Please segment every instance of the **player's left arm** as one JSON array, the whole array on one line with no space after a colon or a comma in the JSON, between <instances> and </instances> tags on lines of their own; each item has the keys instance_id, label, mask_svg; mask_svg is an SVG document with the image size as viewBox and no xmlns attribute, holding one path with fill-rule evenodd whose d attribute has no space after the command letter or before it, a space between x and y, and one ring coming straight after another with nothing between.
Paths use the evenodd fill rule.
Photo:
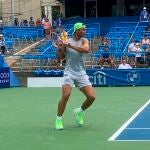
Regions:
<instances>
[{"instance_id":1,"label":"player's left arm","mask_svg":"<svg viewBox=\"0 0 150 150\"><path fill-rule=\"evenodd\" d=\"M89 51L89 41L86 39L82 39L82 46L80 47L69 44L65 47L67 47L71 48L79 52L84 53L88 53Z\"/></svg>"}]
</instances>

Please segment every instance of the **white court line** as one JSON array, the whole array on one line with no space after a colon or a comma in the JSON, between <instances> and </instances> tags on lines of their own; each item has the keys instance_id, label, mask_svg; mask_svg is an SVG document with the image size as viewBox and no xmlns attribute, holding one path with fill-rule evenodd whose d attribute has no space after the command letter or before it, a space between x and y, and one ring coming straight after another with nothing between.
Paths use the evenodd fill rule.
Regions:
<instances>
[{"instance_id":1,"label":"white court line","mask_svg":"<svg viewBox=\"0 0 150 150\"><path fill-rule=\"evenodd\" d=\"M110 141L115 141L115 140L127 126L139 115L148 104L150 104L150 99L135 113L128 121L126 121L112 136L107 140ZM124 140L119 140L122 141ZM119 141L118 139L117 141Z\"/></svg>"},{"instance_id":2,"label":"white court line","mask_svg":"<svg viewBox=\"0 0 150 150\"><path fill-rule=\"evenodd\" d=\"M150 128L125 128L128 130L150 130Z\"/></svg>"},{"instance_id":3,"label":"white court line","mask_svg":"<svg viewBox=\"0 0 150 150\"><path fill-rule=\"evenodd\" d=\"M144 142L142 141L146 142L150 142L150 140L116 140L119 142L120 141L121 142L125 142L123 141L128 142L138 142L136 141L140 142Z\"/></svg>"}]
</instances>

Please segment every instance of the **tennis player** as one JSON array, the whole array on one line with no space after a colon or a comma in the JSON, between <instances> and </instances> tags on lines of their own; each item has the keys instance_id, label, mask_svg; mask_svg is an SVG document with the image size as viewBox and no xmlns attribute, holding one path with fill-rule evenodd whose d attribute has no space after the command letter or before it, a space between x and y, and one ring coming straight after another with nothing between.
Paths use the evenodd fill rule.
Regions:
<instances>
[{"instance_id":1,"label":"tennis player","mask_svg":"<svg viewBox=\"0 0 150 150\"><path fill-rule=\"evenodd\" d=\"M86 55L89 51L89 44L88 39L84 38L85 34L85 26L83 23L77 22L79 23L74 24L74 28L73 37L68 39L68 43L63 43L59 52L62 57L65 52L66 58L66 62L63 79L62 91L62 95L59 101L57 110L57 114L55 124L55 128L59 130L63 129L63 120L62 116L65 110L67 102L68 102L71 92L73 85L76 85L85 96L86 98L85 100L79 108L74 109L74 113L77 124L81 126L83 125L83 112L88 108L91 106L95 99L95 94L92 86L86 73L84 66L84 61L85 53Z\"/></svg>"}]
</instances>

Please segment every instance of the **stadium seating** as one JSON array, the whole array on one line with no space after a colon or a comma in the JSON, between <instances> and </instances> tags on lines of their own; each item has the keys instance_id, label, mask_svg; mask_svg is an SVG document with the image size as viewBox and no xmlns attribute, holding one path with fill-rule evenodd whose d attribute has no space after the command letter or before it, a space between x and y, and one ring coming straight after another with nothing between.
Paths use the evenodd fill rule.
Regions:
<instances>
[{"instance_id":1,"label":"stadium seating","mask_svg":"<svg viewBox=\"0 0 150 150\"><path fill-rule=\"evenodd\" d=\"M86 38L89 39L91 46L91 43L95 43L97 37L101 36L103 32L102 30L103 26L101 25L102 21L106 24L107 27L109 23L109 29L105 35L111 43L109 46L110 51L112 56L117 59L119 60L124 56L128 56L127 51L128 46L131 41L133 38L139 40L141 39L143 34L145 31L145 25L141 24L138 24L138 20L134 21L131 19L127 19L133 21L127 21L123 18L125 21L122 21L116 22L114 18L112 16L108 22L108 17L105 23L104 17L103 20L96 19L87 19L73 20L70 23L69 21L65 24L63 24L63 28L68 32L68 37L72 36L73 30L73 24L76 22L81 21L86 24ZM46 40L42 42L37 46L36 47L31 49L25 56L21 56L21 60L20 63L22 70L27 62L30 67L29 69L43 69L44 65L48 68L50 68L53 62L56 58L56 56L57 48L53 48L52 41L48 40ZM33 40L38 37L39 38L43 36L40 33L41 28L37 28L35 33L35 30L28 35L28 31L32 29L27 27L23 28L19 28L19 30L14 27L10 28L9 27L4 29L4 33L8 33L8 37L18 38L23 39L23 41L31 39ZM90 59L92 59L93 60L89 62L94 62L92 61L98 59L102 53L103 49L103 45L99 45L96 51L89 55ZM18 31L18 34L14 33L12 29ZM24 30L21 35L20 29ZM32 67L34 65L37 67ZM118 18L115 19L119 20ZM43 34L43 29L42 32Z\"/></svg>"},{"instance_id":2,"label":"stadium seating","mask_svg":"<svg viewBox=\"0 0 150 150\"><path fill-rule=\"evenodd\" d=\"M44 36L44 30L42 26L36 27L16 27L10 26L12 27L8 26L4 26L3 29L3 33L5 37L10 38L10 37L13 38L18 38L16 37L25 38L31 38L32 36L33 40L35 38L43 38Z\"/></svg>"},{"instance_id":3,"label":"stadium seating","mask_svg":"<svg viewBox=\"0 0 150 150\"><path fill-rule=\"evenodd\" d=\"M140 42L145 32L146 25L144 25L138 22L116 22L110 29L106 35L107 40L108 38L109 44L109 49L112 56L114 57L115 61L119 61L123 58L121 57L126 57L135 56L135 53L134 55L129 53L128 50L128 46L131 42L132 40L136 40ZM93 57L98 58L100 57L103 51L104 45L99 44L98 49L93 56ZM144 53L142 53L142 54L144 58Z\"/></svg>"}]
</instances>

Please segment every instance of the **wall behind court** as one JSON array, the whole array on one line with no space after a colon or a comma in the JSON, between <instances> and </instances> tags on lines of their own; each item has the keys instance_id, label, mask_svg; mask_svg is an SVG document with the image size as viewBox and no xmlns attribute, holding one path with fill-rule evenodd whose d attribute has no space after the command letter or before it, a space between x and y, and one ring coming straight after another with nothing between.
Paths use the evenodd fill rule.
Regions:
<instances>
[{"instance_id":1,"label":"wall behind court","mask_svg":"<svg viewBox=\"0 0 150 150\"><path fill-rule=\"evenodd\" d=\"M6 25L7 24L11 25L12 21L11 18L18 18L20 22L21 19L25 19L30 20L28 19L32 16L34 19L35 21L38 18L42 18L42 7L46 7L50 6L61 5L55 0L6 0L1 2L1 9L3 21ZM12 1L14 1L13 5L12 6ZM51 15L50 13L49 17ZM51 19L51 18L52 17L48 18Z\"/></svg>"}]
</instances>

